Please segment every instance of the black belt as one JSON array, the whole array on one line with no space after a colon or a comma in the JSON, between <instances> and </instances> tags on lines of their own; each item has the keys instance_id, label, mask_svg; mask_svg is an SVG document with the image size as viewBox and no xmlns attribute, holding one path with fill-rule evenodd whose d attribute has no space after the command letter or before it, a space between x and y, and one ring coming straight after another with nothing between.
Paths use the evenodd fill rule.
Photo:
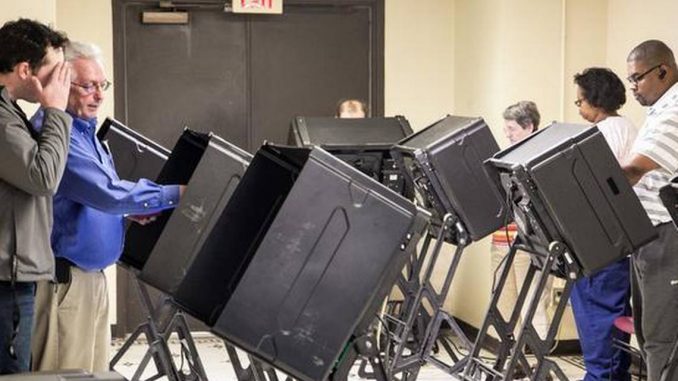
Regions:
<instances>
[{"instance_id":1,"label":"black belt","mask_svg":"<svg viewBox=\"0 0 678 381\"><path fill-rule=\"evenodd\" d=\"M66 284L71 282L71 267L75 267L75 264L69 260L65 258L59 257L55 257L55 274L56 282L60 284Z\"/></svg>"}]
</instances>

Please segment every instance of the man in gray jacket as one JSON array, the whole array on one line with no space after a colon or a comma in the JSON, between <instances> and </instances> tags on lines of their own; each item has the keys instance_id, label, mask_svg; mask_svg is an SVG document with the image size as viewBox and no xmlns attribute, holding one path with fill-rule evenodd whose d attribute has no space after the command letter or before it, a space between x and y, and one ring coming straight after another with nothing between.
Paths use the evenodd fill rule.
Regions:
<instances>
[{"instance_id":1,"label":"man in gray jacket","mask_svg":"<svg viewBox=\"0 0 678 381\"><path fill-rule=\"evenodd\" d=\"M16 373L29 370L31 332L33 312L35 281L53 278L53 256L50 246L50 235L52 227L52 196L56 190L65 167L70 135L71 117L64 112L67 103L70 84L70 68L65 62L62 48L67 40L65 36L36 21L21 19L5 23L0 30L0 374ZM45 122L40 134L35 130L18 104L17 99L40 104L45 110Z\"/></svg>"}]
</instances>

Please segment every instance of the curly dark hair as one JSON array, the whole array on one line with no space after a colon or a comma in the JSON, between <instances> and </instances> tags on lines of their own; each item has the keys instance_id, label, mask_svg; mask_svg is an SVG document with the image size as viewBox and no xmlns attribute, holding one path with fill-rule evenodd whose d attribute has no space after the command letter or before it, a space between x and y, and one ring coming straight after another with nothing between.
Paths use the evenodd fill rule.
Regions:
<instances>
[{"instance_id":1,"label":"curly dark hair","mask_svg":"<svg viewBox=\"0 0 678 381\"><path fill-rule=\"evenodd\" d=\"M589 105L602 109L608 113L615 113L626 101L626 91L624 85L618 76L608 68L597 68L595 67L586 69L582 73L574 75L574 83L580 87L583 96Z\"/></svg>"},{"instance_id":2,"label":"curly dark hair","mask_svg":"<svg viewBox=\"0 0 678 381\"><path fill-rule=\"evenodd\" d=\"M45 25L39 22L23 18L16 21L10 21L5 23L0 30L0 73L7 73L11 72L16 64L27 61L34 72L41 67L47 51L47 47L62 48L68 40L64 34L56 31Z\"/></svg>"}]
</instances>

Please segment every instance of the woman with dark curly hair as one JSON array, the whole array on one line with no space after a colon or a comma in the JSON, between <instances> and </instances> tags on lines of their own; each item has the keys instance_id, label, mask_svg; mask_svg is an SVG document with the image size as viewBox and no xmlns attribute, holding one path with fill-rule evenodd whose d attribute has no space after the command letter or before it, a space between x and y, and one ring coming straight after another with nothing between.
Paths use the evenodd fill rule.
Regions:
<instances>
[{"instance_id":1,"label":"woman with dark curly hair","mask_svg":"<svg viewBox=\"0 0 678 381\"><path fill-rule=\"evenodd\" d=\"M628 335L622 334L614 328L614 322L617 317L630 315L629 301L630 297L629 258L626 258L609 266L592 276L583 278L575 283L571 296L571 301L587 372L584 381L610 380L626 381L631 379L628 370L630 364L628 355L612 346L612 339L615 337L628 343L629 339ZM615 73L605 68L590 68L574 76L574 81L577 86L577 99L575 103L584 119L596 125L605 138L617 159L622 164L628 157L637 133L636 129L629 119L619 115L618 111L626 100L624 85Z\"/></svg>"},{"instance_id":2,"label":"woman with dark curly hair","mask_svg":"<svg viewBox=\"0 0 678 381\"><path fill-rule=\"evenodd\" d=\"M616 74L607 68L589 68L574 76L574 81L577 86L577 99L574 103L579 109L579 114L587 121L595 124L604 136L619 162L622 163L626 160L638 130L629 119L619 115L618 111L626 102L625 88L622 82Z\"/></svg>"}]
</instances>

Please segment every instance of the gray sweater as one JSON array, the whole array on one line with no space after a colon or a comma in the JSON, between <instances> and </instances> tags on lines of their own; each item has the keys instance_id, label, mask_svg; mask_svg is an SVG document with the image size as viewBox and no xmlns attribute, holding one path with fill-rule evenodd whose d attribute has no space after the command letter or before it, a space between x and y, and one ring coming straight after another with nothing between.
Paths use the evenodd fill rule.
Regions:
<instances>
[{"instance_id":1,"label":"gray sweater","mask_svg":"<svg viewBox=\"0 0 678 381\"><path fill-rule=\"evenodd\" d=\"M50 245L50 236L52 228L52 197L57 189L66 164L72 118L62 110L46 108L44 123L41 133L31 133L31 127L26 123L25 118L13 105L5 88L0 87L0 168L0 281L7 281L11 279L12 257L16 253L17 281L33 281L53 278L54 268L53 254Z\"/></svg>"}]
</instances>

